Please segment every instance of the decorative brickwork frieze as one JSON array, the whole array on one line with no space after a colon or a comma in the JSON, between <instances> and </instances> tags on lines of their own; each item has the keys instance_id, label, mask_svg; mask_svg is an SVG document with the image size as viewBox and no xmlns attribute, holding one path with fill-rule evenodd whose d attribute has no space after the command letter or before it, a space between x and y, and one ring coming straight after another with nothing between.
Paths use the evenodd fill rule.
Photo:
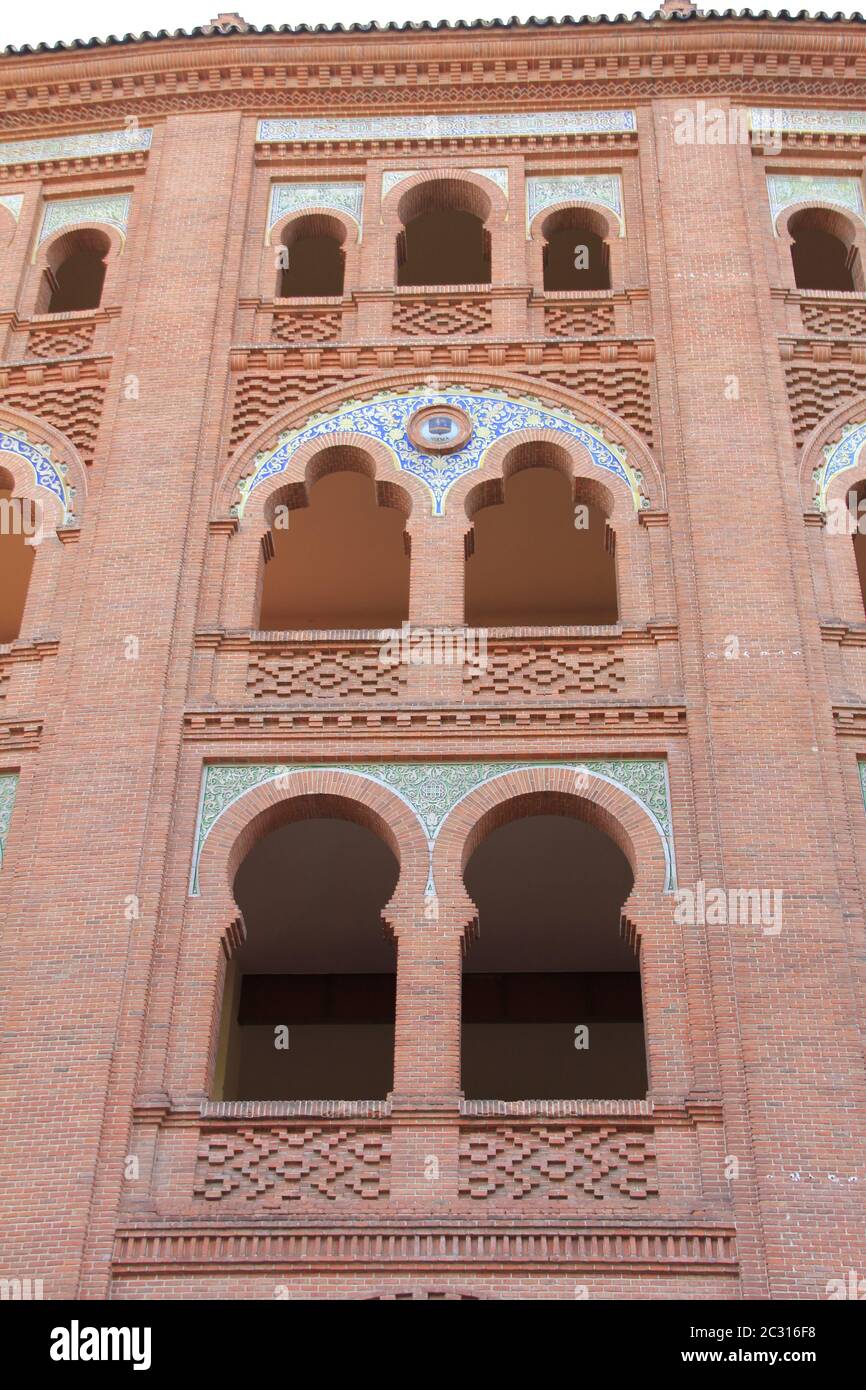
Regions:
<instances>
[{"instance_id":1,"label":"decorative brickwork frieze","mask_svg":"<svg viewBox=\"0 0 866 1390\"><path fill-rule=\"evenodd\" d=\"M579 1206L618 1197L640 1202L658 1197L657 1168L651 1132L632 1132L612 1126L560 1126L534 1125L526 1127L502 1126L480 1132L462 1131L460 1149L460 1195L475 1201L544 1201Z\"/></svg>"},{"instance_id":2,"label":"decorative brickwork frieze","mask_svg":"<svg viewBox=\"0 0 866 1390\"><path fill-rule=\"evenodd\" d=\"M272 327L272 337L279 341L289 343L325 343L339 340L342 331L343 317L342 308L311 308L279 309L274 312Z\"/></svg>"},{"instance_id":3,"label":"decorative brickwork frieze","mask_svg":"<svg viewBox=\"0 0 866 1390\"><path fill-rule=\"evenodd\" d=\"M530 643L500 643L489 641L486 670L466 671L463 684L473 696L503 696L534 697L547 695L556 698L566 698L580 694L616 693L624 687L626 679L624 653L613 644L594 644L586 642L553 643L541 645Z\"/></svg>"},{"instance_id":4,"label":"decorative brickwork frieze","mask_svg":"<svg viewBox=\"0 0 866 1390\"><path fill-rule=\"evenodd\" d=\"M611 304L549 303L544 305L544 323L546 333L555 336L567 337L598 336L614 332L614 308Z\"/></svg>"},{"instance_id":5,"label":"decorative brickwork frieze","mask_svg":"<svg viewBox=\"0 0 866 1390\"><path fill-rule=\"evenodd\" d=\"M392 328L395 334L409 336L471 336L488 332L492 325L492 312L490 302L483 297L427 295L402 298L395 301L392 318Z\"/></svg>"},{"instance_id":6,"label":"decorative brickwork frieze","mask_svg":"<svg viewBox=\"0 0 866 1390\"><path fill-rule=\"evenodd\" d=\"M254 651L249 662L247 677L247 690L254 699L305 699L397 697L406 685L406 667L384 665L380 658L381 644L323 644L297 643L281 647L267 644Z\"/></svg>"},{"instance_id":7,"label":"decorative brickwork frieze","mask_svg":"<svg viewBox=\"0 0 866 1390\"><path fill-rule=\"evenodd\" d=\"M68 324L59 323L55 326L32 328L28 336L27 347L27 356L34 358L51 358L84 354L92 348L95 334L95 324L82 322Z\"/></svg>"},{"instance_id":8,"label":"decorative brickwork frieze","mask_svg":"<svg viewBox=\"0 0 866 1390\"><path fill-rule=\"evenodd\" d=\"M206 1135L199 1147L194 1190L195 1196L211 1203L233 1198L254 1204L295 1203L307 1200L332 1202L353 1197L370 1203L388 1198L390 1177L390 1143L387 1131L310 1126L296 1129L276 1126L268 1129L243 1129Z\"/></svg>"}]
</instances>

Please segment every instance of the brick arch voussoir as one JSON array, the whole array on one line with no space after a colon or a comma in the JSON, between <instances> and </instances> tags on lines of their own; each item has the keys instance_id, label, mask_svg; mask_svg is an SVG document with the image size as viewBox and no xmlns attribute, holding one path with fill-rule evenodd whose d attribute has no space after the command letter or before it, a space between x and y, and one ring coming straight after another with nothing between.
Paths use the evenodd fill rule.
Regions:
<instances>
[{"instance_id":1,"label":"brick arch voussoir","mask_svg":"<svg viewBox=\"0 0 866 1390\"><path fill-rule=\"evenodd\" d=\"M630 490L624 482L594 465L586 449L575 440L554 429L527 428L495 441L485 453L479 470L459 480L454 486L449 501L454 512L462 505L470 520L481 507L502 499L504 484L513 472L510 455L525 444L549 444L562 451L567 463L563 471L584 499L599 506L614 528L638 523Z\"/></svg>"},{"instance_id":2,"label":"brick arch voussoir","mask_svg":"<svg viewBox=\"0 0 866 1390\"><path fill-rule=\"evenodd\" d=\"M454 927L470 933L477 917L476 907L465 888L462 875L474 850L494 829L526 814L564 814L591 824L614 840L629 862L635 883L622 910L637 936L664 911L664 888L667 867L664 851L655 828L646 812L622 789L576 767L526 767L495 778L474 790L451 811L437 837L432 866L438 895L446 897L455 913ZM537 810L527 811L529 797Z\"/></svg>"},{"instance_id":3,"label":"brick arch voussoir","mask_svg":"<svg viewBox=\"0 0 866 1390\"><path fill-rule=\"evenodd\" d=\"M866 421L866 394L862 394L844 403L822 419L811 432L804 443L799 468L799 483L804 512L815 509L814 471L824 464L824 447L838 442L846 424ZM866 476L866 446L863 447L855 467L839 474L831 483L828 492L828 500L844 496L850 487Z\"/></svg>"},{"instance_id":4,"label":"brick arch voussoir","mask_svg":"<svg viewBox=\"0 0 866 1390\"><path fill-rule=\"evenodd\" d=\"M288 489L303 488L308 505L311 490L323 472L317 466L317 461L327 450L344 447L359 451L365 456L367 465L360 469L375 483L378 505L395 506L407 520L413 515L422 515L430 510L430 497L421 480L397 468L393 454L382 442L356 431L336 431L307 441L298 448L284 471L268 479L251 493L244 513L243 524L257 533L265 531L270 524L271 505L277 494Z\"/></svg>"},{"instance_id":5,"label":"brick arch voussoir","mask_svg":"<svg viewBox=\"0 0 866 1390\"><path fill-rule=\"evenodd\" d=\"M345 250L360 243L360 229L356 220L351 216L336 208L323 203L301 209L297 209L287 213L272 225L268 234L268 244L278 247L286 232L296 224L311 219L330 219L340 224L344 234L339 244Z\"/></svg>"},{"instance_id":6,"label":"brick arch voussoir","mask_svg":"<svg viewBox=\"0 0 866 1390\"><path fill-rule=\"evenodd\" d=\"M80 519L86 507L88 484L85 466L77 449L67 437L40 417L27 411L0 404L0 428L8 432L23 431L29 443L38 446L49 446L54 463L65 465L67 487L73 491L73 507L76 517ZM20 456L3 452L0 456L0 466L13 476L16 496L37 500L46 505L52 526L56 529L63 525L64 519L62 506L56 496L36 483L32 469Z\"/></svg>"},{"instance_id":7,"label":"brick arch voussoir","mask_svg":"<svg viewBox=\"0 0 866 1390\"><path fill-rule=\"evenodd\" d=\"M382 221L399 222L399 206L405 196L426 183L441 182L463 183L470 186L488 201L490 210L483 223L488 228L505 220L508 210L508 198L500 187L490 179L464 168L422 169L396 184L389 190L381 204Z\"/></svg>"},{"instance_id":8,"label":"brick arch voussoir","mask_svg":"<svg viewBox=\"0 0 866 1390\"><path fill-rule=\"evenodd\" d=\"M428 870L427 838L415 814L395 793L359 774L340 768L306 769L293 773L289 764L286 782L269 781L253 788L228 807L213 827L202 851L198 870L201 902L213 906L214 912L207 915L225 925L239 915L233 895L233 882L240 865L258 841L283 824L325 815L353 821L371 830L392 850L400 868L396 888L382 915L397 936L423 902Z\"/></svg>"},{"instance_id":9,"label":"brick arch voussoir","mask_svg":"<svg viewBox=\"0 0 866 1390\"><path fill-rule=\"evenodd\" d=\"M118 228L108 223L93 219L88 219L59 227L38 245L34 258L34 264L45 264L52 248L67 238L81 232L96 231L105 236L110 244L106 254L106 262L110 263L123 254L125 243L125 236Z\"/></svg>"},{"instance_id":10,"label":"brick arch voussoir","mask_svg":"<svg viewBox=\"0 0 866 1390\"><path fill-rule=\"evenodd\" d=\"M550 218L567 211L587 212L592 214L601 221L605 229L602 235L603 239L608 242L623 235L620 222L614 213L604 205L589 199L566 199L541 209L534 215L529 231L530 239L534 242L541 242L545 240L543 227Z\"/></svg>"}]
</instances>

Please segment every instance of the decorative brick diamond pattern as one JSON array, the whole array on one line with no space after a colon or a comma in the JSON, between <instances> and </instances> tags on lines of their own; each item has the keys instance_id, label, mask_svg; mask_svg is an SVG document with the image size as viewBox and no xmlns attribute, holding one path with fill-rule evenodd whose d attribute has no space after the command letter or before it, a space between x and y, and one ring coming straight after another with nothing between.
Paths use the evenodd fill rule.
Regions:
<instances>
[{"instance_id":1,"label":"decorative brick diamond pattern","mask_svg":"<svg viewBox=\"0 0 866 1390\"><path fill-rule=\"evenodd\" d=\"M832 410L866 390L866 368L859 370L834 365L825 368L811 361L807 364L790 366L786 369L786 381L789 405L797 443L802 444L808 435Z\"/></svg>"},{"instance_id":2,"label":"decorative brick diamond pattern","mask_svg":"<svg viewBox=\"0 0 866 1390\"><path fill-rule=\"evenodd\" d=\"M335 1200L355 1197L371 1202L389 1196L390 1144L387 1132L347 1128L336 1129L310 1126L302 1129L277 1128L265 1130L247 1129L208 1136L198 1149L194 1196L212 1202L234 1197L253 1203L265 1199L293 1202L309 1199Z\"/></svg>"},{"instance_id":3,"label":"decorative brick diamond pattern","mask_svg":"<svg viewBox=\"0 0 866 1390\"><path fill-rule=\"evenodd\" d=\"M527 643L517 645L492 643L488 649L486 671L467 670L465 685L473 695L516 696L520 697L546 695L566 697L581 694L614 693L625 685L625 667L622 655L613 645L599 646L586 643L539 645Z\"/></svg>"},{"instance_id":4,"label":"decorative brick diamond pattern","mask_svg":"<svg viewBox=\"0 0 866 1390\"><path fill-rule=\"evenodd\" d=\"M546 331L549 335L567 337L600 336L614 332L614 312L612 304L550 304L545 306L544 317Z\"/></svg>"},{"instance_id":5,"label":"decorative brick diamond pattern","mask_svg":"<svg viewBox=\"0 0 866 1390\"><path fill-rule=\"evenodd\" d=\"M31 330L28 339L27 356L37 358L53 358L87 353L91 349L94 339L95 325L91 324L71 324L46 327Z\"/></svg>"},{"instance_id":6,"label":"decorative brick diamond pattern","mask_svg":"<svg viewBox=\"0 0 866 1390\"><path fill-rule=\"evenodd\" d=\"M861 304L801 303L801 312L804 327L808 333L836 337L866 337L866 305Z\"/></svg>"},{"instance_id":7,"label":"decorative brick diamond pattern","mask_svg":"<svg viewBox=\"0 0 866 1390\"><path fill-rule=\"evenodd\" d=\"M587 1197L597 1202L620 1197L641 1201L658 1196L656 1157L645 1134L601 1126L536 1126L525 1128L505 1126L483 1132L463 1133L459 1151L460 1195L475 1200L495 1199L556 1201L573 1205L582 1204Z\"/></svg>"},{"instance_id":8,"label":"decorative brick diamond pattern","mask_svg":"<svg viewBox=\"0 0 866 1390\"><path fill-rule=\"evenodd\" d=\"M379 645L361 646L330 646L299 647L254 652L248 668L247 687L254 699L291 698L355 697L398 696L405 684L407 667L403 666L386 666L379 660Z\"/></svg>"},{"instance_id":9,"label":"decorative brick diamond pattern","mask_svg":"<svg viewBox=\"0 0 866 1390\"><path fill-rule=\"evenodd\" d=\"M304 309L275 313L272 328L272 338L282 342L320 343L339 340L342 328L342 309Z\"/></svg>"},{"instance_id":10,"label":"decorative brick diamond pattern","mask_svg":"<svg viewBox=\"0 0 866 1390\"><path fill-rule=\"evenodd\" d=\"M430 297L425 299L397 301L393 308L392 325L394 333L415 336L469 336L489 331L492 325L491 305L483 300L472 300L458 301L445 297Z\"/></svg>"}]
</instances>

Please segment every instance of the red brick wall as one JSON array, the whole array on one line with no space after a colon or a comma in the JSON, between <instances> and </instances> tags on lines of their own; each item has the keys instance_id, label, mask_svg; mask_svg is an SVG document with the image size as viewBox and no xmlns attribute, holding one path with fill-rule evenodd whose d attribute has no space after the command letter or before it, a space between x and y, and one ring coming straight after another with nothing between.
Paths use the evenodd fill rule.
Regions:
<instances>
[{"instance_id":1,"label":"red brick wall","mask_svg":"<svg viewBox=\"0 0 866 1390\"><path fill-rule=\"evenodd\" d=\"M21 772L0 878L4 987L0 1274L44 1279L46 1296L195 1297L819 1298L860 1259L864 1222L862 1011L866 820L856 759L866 756L866 631L852 555L822 529L810 486L823 446L866 411L856 330L823 352L801 323L784 241L772 231L760 148L674 142L676 113L698 96L725 110L757 104L864 107L866 49L860 26L656 22L602 29L420 35L228 37L0 59L0 139L114 128L129 114L155 130L147 158L22 166L0 174L0 191L25 194L19 223L0 225L0 424L51 446L76 488L76 520L41 545L20 641L0 654L0 772ZM264 657L254 629L266 489L238 523L228 515L256 453L319 410L432 381L537 397L601 429L642 472L649 506L640 517L615 497L622 627L605 635L555 631L523 664L510 689L467 691L454 668L412 668L397 690L352 681L328 694L290 664L314 649L302 633L281 642L281 690L258 698L248 670ZM438 922L423 920L426 852L416 823L396 797L340 770L308 775L305 792L340 797L400 848L401 880L386 915L400 946L395 1094L386 1110L209 1106L224 971L235 919L229 875L256 834L297 811L272 783L240 801L207 840L198 898L187 890L203 766L209 762L353 764L380 761L578 762L594 758L666 758L680 884L781 890L782 933L676 922L656 832L624 794L594 779L575 798L570 773L520 773L467 799L437 844ZM626 915L640 945L650 1074L649 1103L534 1105L489 1113L458 1098L461 936L474 915L460 872L477 827L507 818L509 801L528 792L549 797L616 836L636 871ZM379 207L382 170L453 171L507 167L509 200L491 190L494 279L483 332L406 336L392 332L396 189ZM259 114L407 113L420 98L413 66L433 63L424 81L439 110L636 109L638 135L394 149L255 150ZM539 243L525 236L525 176L620 171L627 233L611 245L613 311L599 337L547 336ZM271 178L364 180L364 230L321 345L275 321L272 250L263 246ZM40 266L33 247L45 196L130 190L133 215L92 328L51 348L52 323L31 323ZM438 520L421 485L401 473L412 552L411 621L460 623L473 476L458 484ZM789 141L784 171L863 174L861 139ZM584 645L583 663L613 663L617 681L565 681L553 695L531 674L553 641ZM249 1185L300 1148L313 1176ZM794 408L785 371L792 359L814 364ZM326 634L346 670L363 635ZM598 476L578 448L568 465L575 480ZM389 457L372 449L377 481L394 485ZM494 448L482 481L502 477L506 449ZM306 480L304 456L274 486ZM553 1160L563 1151L583 1155L565 1175ZM515 1194L509 1161L527 1181Z\"/></svg>"}]
</instances>

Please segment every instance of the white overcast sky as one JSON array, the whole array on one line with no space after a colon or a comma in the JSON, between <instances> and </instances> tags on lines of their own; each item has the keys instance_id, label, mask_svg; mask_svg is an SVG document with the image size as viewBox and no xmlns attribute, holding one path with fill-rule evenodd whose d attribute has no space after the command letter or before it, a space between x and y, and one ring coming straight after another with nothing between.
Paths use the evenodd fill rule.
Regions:
<instances>
[{"instance_id":1,"label":"white overcast sky","mask_svg":"<svg viewBox=\"0 0 866 1390\"><path fill-rule=\"evenodd\" d=\"M514 12L514 0L367 0L249 0L184 0L0 0L0 49L8 45L32 44L164 29L189 29L209 21L221 10L237 9L249 23L260 25L369 22L507 17ZM523 5L516 11L522 19L531 14L586 15L650 12L656 7L656 0L644 4L566 0L560 9L550 10L549 0L542 0L536 7ZM838 4L831 0L825 6L792 2L789 10L854 12L857 6ZM732 0L704 0L703 8L746 8ZM785 6L753 0L750 8L777 11Z\"/></svg>"}]
</instances>

